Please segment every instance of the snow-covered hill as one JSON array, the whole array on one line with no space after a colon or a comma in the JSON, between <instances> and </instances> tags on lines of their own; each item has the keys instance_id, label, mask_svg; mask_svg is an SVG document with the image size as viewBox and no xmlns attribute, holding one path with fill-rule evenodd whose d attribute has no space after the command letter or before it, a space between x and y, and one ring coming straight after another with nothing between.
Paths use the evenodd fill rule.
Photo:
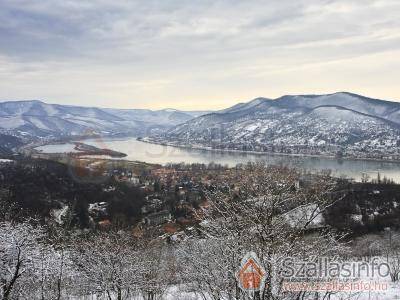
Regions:
<instances>
[{"instance_id":1,"label":"snow-covered hill","mask_svg":"<svg viewBox=\"0 0 400 300\"><path fill-rule=\"evenodd\" d=\"M312 95L284 96L274 100L263 98L258 98L246 103L241 103L227 109L201 116L190 121L176 126L163 134L150 136L149 139L158 142L194 147L269 152L309 154L341 155L359 157L382 158L400 158L400 103L373 99L349 93L342 92L326 95Z\"/></svg>"},{"instance_id":2,"label":"snow-covered hill","mask_svg":"<svg viewBox=\"0 0 400 300\"><path fill-rule=\"evenodd\" d=\"M160 110L156 111L141 109L106 109L91 107L84 107L53 104L49 104L36 100L30 100L26 101L12 101L0 103L0 131L19 136L40 136L38 137L59 136L83 135L94 133L108 135L112 134L137 135L142 135L147 133L151 130L159 131L189 120L197 116L201 115L202 112L189 112L174 110Z\"/></svg>"}]
</instances>

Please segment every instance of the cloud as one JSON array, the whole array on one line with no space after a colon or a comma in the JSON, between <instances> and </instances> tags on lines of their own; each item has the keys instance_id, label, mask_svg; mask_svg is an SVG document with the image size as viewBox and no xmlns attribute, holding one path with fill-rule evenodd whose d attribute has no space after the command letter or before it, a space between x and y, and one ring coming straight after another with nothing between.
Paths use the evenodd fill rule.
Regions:
<instances>
[{"instance_id":1,"label":"cloud","mask_svg":"<svg viewBox=\"0 0 400 300\"><path fill-rule=\"evenodd\" d=\"M84 99L91 105L151 107L153 102L170 108L176 104L185 106L183 99L201 102L204 107L218 99L228 99L237 95L250 97L256 92L268 97L286 93L289 79L297 72L304 72L304 79L312 75L306 71L320 65L320 73L324 75L326 63L341 62L346 65L346 70L358 75L359 66L355 65L350 70L348 64L357 63L360 57L384 56L400 49L400 2L391 0L339 1L328 0L234 1L223 0L187 1L163 1L159 0L135 1L44 0L40 1L16 0L2 0L0 6L0 98L43 98L47 100L74 104L75 99ZM265 86L259 80L279 76L273 89L263 90ZM304 89L311 93L318 89L318 80L313 79L313 84L305 84ZM386 76L379 64L373 63L377 76ZM245 84L241 90L237 82L249 82L258 77L258 85ZM400 98L400 89L391 88L392 98ZM329 79L340 78L340 74L329 74ZM354 86L360 86L359 79L354 78Z\"/></svg>"}]
</instances>

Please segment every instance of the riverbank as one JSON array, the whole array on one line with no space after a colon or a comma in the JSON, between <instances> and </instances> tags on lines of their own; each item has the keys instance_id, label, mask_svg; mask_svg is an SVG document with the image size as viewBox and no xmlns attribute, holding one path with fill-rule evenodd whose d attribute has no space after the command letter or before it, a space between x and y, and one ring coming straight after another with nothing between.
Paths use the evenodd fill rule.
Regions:
<instances>
[{"instance_id":1,"label":"riverbank","mask_svg":"<svg viewBox=\"0 0 400 300\"><path fill-rule=\"evenodd\" d=\"M400 164L400 160L391 159L382 159L374 158L358 157L348 156L338 157L334 155L327 155L295 153L269 152L243 150L229 149L218 149L209 147L199 146L191 146L169 143L162 142L158 142L153 140L149 140L145 138L137 138L138 141L157 145L173 147L185 149L196 150L208 151L218 153L228 153L247 154L263 156L263 155L286 156L290 157L319 158L337 160L349 160L366 161L379 162L396 163Z\"/></svg>"}]
</instances>

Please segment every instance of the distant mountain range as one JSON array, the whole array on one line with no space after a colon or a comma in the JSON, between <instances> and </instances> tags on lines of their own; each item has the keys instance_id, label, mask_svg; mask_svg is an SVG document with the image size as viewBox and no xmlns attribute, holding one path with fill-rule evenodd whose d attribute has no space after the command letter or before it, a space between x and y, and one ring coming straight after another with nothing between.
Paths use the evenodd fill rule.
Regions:
<instances>
[{"instance_id":1,"label":"distant mountain range","mask_svg":"<svg viewBox=\"0 0 400 300\"><path fill-rule=\"evenodd\" d=\"M250 151L297 154L328 155L365 158L394 159L400 160L400 103L370 98L345 92L323 95L288 95L275 99L257 98L246 103L239 103L229 108L214 112L204 111L183 111L172 109L166 109L153 111L145 109L116 109L49 104L36 100L0 102L0 142L8 141L8 145L18 145L20 140L16 141L6 137L11 135L22 140L43 139L51 140L65 137L98 135L109 136L145 136L145 140L152 142L198 148Z\"/></svg>"},{"instance_id":2,"label":"distant mountain range","mask_svg":"<svg viewBox=\"0 0 400 300\"><path fill-rule=\"evenodd\" d=\"M323 95L288 95L276 99L258 98L246 103L240 103L226 109L200 116L170 129L164 132L151 135L145 140L161 143L191 147L299 154L312 154L372 158L399 159L400 139L400 103L374 99L345 92Z\"/></svg>"},{"instance_id":3,"label":"distant mountain range","mask_svg":"<svg viewBox=\"0 0 400 300\"><path fill-rule=\"evenodd\" d=\"M96 134L103 135L125 135L134 136L147 134L151 131L165 130L175 125L182 123L208 112L194 111L181 111L173 109L156 110L140 109L107 109L92 107L84 107L53 104L49 104L36 100L27 100L25 101L12 101L0 103L0 132L22 137L58 137Z\"/></svg>"}]
</instances>

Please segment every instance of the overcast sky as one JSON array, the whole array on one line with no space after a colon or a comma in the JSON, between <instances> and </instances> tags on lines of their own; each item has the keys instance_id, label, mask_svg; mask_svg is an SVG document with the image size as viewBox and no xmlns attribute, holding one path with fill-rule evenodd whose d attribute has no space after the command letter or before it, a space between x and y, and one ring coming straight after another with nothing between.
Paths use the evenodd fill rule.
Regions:
<instances>
[{"instance_id":1,"label":"overcast sky","mask_svg":"<svg viewBox=\"0 0 400 300\"><path fill-rule=\"evenodd\" d=\"M304 94L349 91L373 97L400 101L400 1L396 0L328 0L230 1L158 0L127 1L45 0L0 0L0 100L40 99L50 103L125 108L148 108L215 109L225 107L260 96L273 98L286 94Z\"/></svg>"}]
</instances>

